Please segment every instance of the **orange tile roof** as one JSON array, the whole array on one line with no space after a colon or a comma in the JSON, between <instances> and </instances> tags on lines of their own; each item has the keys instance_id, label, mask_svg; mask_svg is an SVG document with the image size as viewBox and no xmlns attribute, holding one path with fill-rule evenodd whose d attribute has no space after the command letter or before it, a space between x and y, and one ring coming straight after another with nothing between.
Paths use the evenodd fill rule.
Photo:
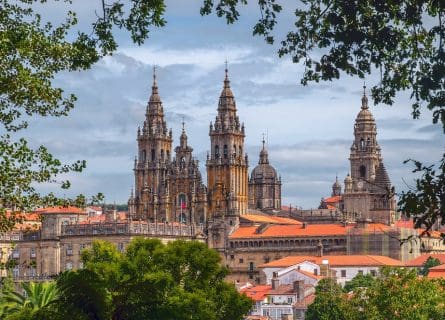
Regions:
<instances>
[{"instance_id":1,"label":"orange tile roof","mask_svg":"<svg viewBox=\"0 0 445 320\"><path fill-rule=\"evenodd\" d=\"M267 263L259 266L259 267L264 268L286 268L291 266L297 264L307 261L320 265L322 264L323 260L328 260L330 266L334 267L339 266L403 266L403 263L401 261L384 256L370 255L329 255L325 256L290 256Z\"/></svg>"},{"instance_id":2,"label":"orange tile roof","mask_svg":"<svg viewBox=\"0 0 445 320\"><path fill-rule=\"evenodd\" d=\"M255 286L243 289L240 292L244 294L248 297L255 301L260 301L264 300L266 296L272 289L273 288L269 285L259 285Z\"/></svg>"},{"instance_id":3,"label":"orange tile roof","mask_svg":"<svg viewBox=\"0 0 445 320\"><path fill-rule=\"evenodd\" d=\"M281 217L265 215L244 214L240 216L240 219L244 219L253 222L263 223L282 224L287 224L300 225L303 223L299 221L294 219Z\"/></svg>"},{"instance_id":4,"label":"orange tile roof","mask_svg":"<svg viewBox=\"0 0 445 320\"><path fill-rule=\"evenodd\" d=\"M61 206L58 206L54 207L49 207L36 209L35 212L41 214L86 214L86 213L83 209L73 206L66 206L68 207Z\"/></svg>"},{"instance_id":5,"label":"orange tile roof","mask_svg":"<svg viewBox=\"0 0 445 320\"><path fill-rule=\"evenodd\" d=\"M258 227L254 226L240 227L230 235L230 239L241 239L277 237L299 237L322 236L346 236L346 229L344 226L336 224L320 224L318 225L314 224L312 225L307 225L304 227L297 225L271 225L261 233L256 233Z\"/></svg>"},{"instance_id":6,"label":"orange tile roof","mask_svg":"<svg viewBox=\"0 0 445 320\"><path fill-rule=\"evenodd\" d=\"M438 266L432 267L430 268L427 277L430 278L445 278L445 264L443 264Z\"/></svg>"},{"instance_id":7,"label":"orange tile roof","mask_svg":"<svg viewBox=\"0 0 445 320\"><path fill-rule=\"evenodd\" d=\"M438 259L441 263L445 264L445 254L423 254L416 258L407 262L406 261L406 266L413 267L422 267L428 258L430 257Z\"/></svg>"},{"instance_id":8,"label":"orange tile roof","mask_svg":"<svg viewBox=\"0 0 445 320\"><path fill-rule=\"evenodd\" d=\"M337 203L341 201L342 200L342 196L334 196L324 199L324 202L327 203Z\"/></svg>"},{"instance_id":9,"label":"orange tile roof","mask_svg":"<svg viewBox=\"0 0 445 320\"><path fill-rule=\"evenodd\" d=\"M332 205L328 204L326 205L327 209L331 210L335 210L338 208Z\"/></svg>"},{"instance_id":10,"label":"orange tile roof","mask_svg":"<svg viewBox=\"0 0 445 320\"><path fill-rule=\"evenodd\" d=\"M318 275L314 275L316 274L307 271L301 270L297 270L298 272L302 274L310 277L314 279L320 280L321 279L325 277Z\"/></svg>"}]
</instances>

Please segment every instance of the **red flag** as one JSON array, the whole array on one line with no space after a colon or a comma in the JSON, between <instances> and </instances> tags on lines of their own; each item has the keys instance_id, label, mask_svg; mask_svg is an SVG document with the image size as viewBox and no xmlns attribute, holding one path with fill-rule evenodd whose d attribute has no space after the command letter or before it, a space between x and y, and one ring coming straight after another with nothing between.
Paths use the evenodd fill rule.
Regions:
<instances>
[{"instance_id":1,"label":"red flag","mask_svg":"<svg viewBox=\"0 0 445 320\"><path fill-rule=\"evenodd\" d=\"M186 206L185 202L181 202L181 208L184 209L186 208Z\"/></svg>"}]
</instances>

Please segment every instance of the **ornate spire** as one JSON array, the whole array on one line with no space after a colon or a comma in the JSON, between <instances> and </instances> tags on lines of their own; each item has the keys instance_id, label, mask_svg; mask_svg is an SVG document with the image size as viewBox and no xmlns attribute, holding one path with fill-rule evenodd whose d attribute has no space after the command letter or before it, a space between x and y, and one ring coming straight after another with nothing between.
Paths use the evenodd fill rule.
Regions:
<instances>
[{"instance_id":1,"label":"ornate spire","mask_svg":"<svg viewBox=\"0 0 445 320\"><path fill-rule=\"evenodd\" d=\"M184 119L183 117L182 124L182 132L180 138L180 145L182 148L186 148L187 146L187 136L185 130L185 124Z\"/></svg>"},{"instance_id":2,"label":"ornate spire","mask_svg":"<svg viewBox=\"0 0 445 320\"><path fill-rule=\"evenodd\" d=\"M158 93L158 87L156 79L156 66L153 66L153 79L152 90L152 94L151 94L149 102L161 102L160 97Z\"/></svg>"},{"instance_id":3,"label":"ornate spire","mask_svg":"<svg viewBox=\"0 0 445 320\"><path fill-rule=\"evenodd\" d=\"M230 82L228 74L227 62L226 61L225 74L224 83L223 88L221 92L219 100L218 111L224 111L224 112L228 111L232 112L236 111L234 96L231 90L230 86Z\"/></svg>"},{"instance_id":4,"label":"ornate spire","mask_svg":"<svg viewBox=\"0 0 445 320\"><path fill-rule=\"evenodd\" d=\"M366 95L366 85L364 82L363 89L362 105L361 108L362 110L370 108L368 106L368 99Z\"/></svg>"},{"instance_id":5,"label":"ornate spire","mask_svg":"<svg viewBox=\"0 0 445 320\"><path fill-rule=\"evenodd\" d=\"M269 163L268 158L268 153L265 144L265 140L264 135L263 133L262 146L262 151L261 149L260 155L259 164L267 164Z\"/></svg>"}]
</instances>

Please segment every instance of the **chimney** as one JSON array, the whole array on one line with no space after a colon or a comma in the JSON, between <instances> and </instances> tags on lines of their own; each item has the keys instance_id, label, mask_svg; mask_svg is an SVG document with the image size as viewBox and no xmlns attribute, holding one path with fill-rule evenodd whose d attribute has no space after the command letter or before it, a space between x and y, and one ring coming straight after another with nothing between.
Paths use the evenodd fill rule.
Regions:
<instances>
[{"instance_id":1,"label":"chimney","mask_svg":"<svg viewBox=\"0 0 445 320\"><path fill-rule=\"evenodd\" d=\"M320 266L320 275L326 277L330 276L329 271L329 261L325 259L323 261L322 259L322 264Z\"/></svg>"},{"instance_id":2,"label":"chimney","mask_svg":"<svg viewBox=\"0 0 445 320\"><path fill-rule=\"evenodd\" d=\"M293 290L297 295L297 302L299 302L303 300L304 298L304 281L302 280L297 280L293 282Z\"/></svg>"},{"instance_id":3,"label":"chimney","mask_svg":"<svg viewBox=\"0 0 445 320\"><path fill-rule=\"evenodd\" d=\"M268 229L270 225L268 223L264 223L260 225L255 231L256 234L261 234Z\"/></svg>"},{"instance_id":4,"label":"chimney","mask_svg":"<svg viewBox=\"0 0 445 320\"><path fill-rule=\"evenodd\" d=\"M305 222L303 222L302 227L304 230L307 226L307 223Z\"/></svg>"},{"instance_id":5,"label":"chimney","mask_svg":"<svg viewBox=\"0 0 445 320\"><path fill-rule=\"evenodd\" d=\"M273 276L271 281L272 285L272 289L274 290L278 289L279 285L278 273L277 272L273 272Z\"/></svg>"}]
</instances>

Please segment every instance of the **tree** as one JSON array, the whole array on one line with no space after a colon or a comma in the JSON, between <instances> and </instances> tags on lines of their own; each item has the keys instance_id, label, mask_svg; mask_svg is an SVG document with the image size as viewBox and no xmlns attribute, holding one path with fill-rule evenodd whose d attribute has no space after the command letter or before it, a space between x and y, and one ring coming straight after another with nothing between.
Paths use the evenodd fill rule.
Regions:
<instances>
[{"instance_id":1,"label":"tree","mask_svg":"<svg viewBox=\"0 0 445 320\"><path fill-rule=\"evenodd\" d=\"M301 82L305 85L314 82L335 80L345 75L356 76L362 78L371 73L380 75L380 82L370 90L375 103L393 104L397 92L408 91L412 100L412 117L418 118L423 107L432 110L432 123L442 123L445 134L445 2L438 0L367 1L359 0L301 0L295 12L294 30L290 30L285 38L281 40L278 52L279 57L291 56L293 63L302 63L305 67ZM437 223L445 225L445 152L437 165L426 165L414 160L414 172L421 173L415 180L415 186L400 195L399 207L402 212L413 219L417 228L425 228L427 232ZM282 6L275 0L257 0L261 17L253 28L253 34L264 37L267 43L273 44L275 40L273 34ZM204 0L200 14L211 14L214 10L219 17L224 17L228 23L234 23L239 17L238 7L247 4L247 0L218 1Z\"/></svg>"},{"instance_id":2,"label":"tree","mask_svg":"<svg viewBox=\"0 0 445 320\"><path fill-rule=\"evenodd\" d=\"M426 276L428 275L430 267L431 268L442 264L439 259L435 258L434 258L431 256L430 255L423 265L422 269L420 272L421 275Z\"/></svg>"},{"instance_id":3,"label":"tree","mask_svg":"<svg viewBox=\"0 0 445 320\"><path fill-rule=\"evenodd\" d=\"M381 270L379 275L365 287L356 288L351 295L341 294L341 288L332 284L326 286L326 282L319 281L322 288L317 287L316 291L317 295L313 303L309 307L307 313L308 319L338 319L359 320L410 319L443 319L445 315L443 304L445 300L445 283L427 278L419 278L415 270L385 267Z\"/></svg>"},{"instance_id":4,"label":"tree","mask_svg":"<svg viewBox=\"0 0 445 320\"><path fill-rule=\"evenodd\" d=\"M66 272L58 278L57 285L62 294L57 306L59 320L68 316L72 319L142 319L198 319L233 320L242 319L252 306L250 299L238 293L234 286L223 281L228 271L220 265L220 258L217 252L207 248L205 244L197 242L174 241L164 245L159 240L137 238L130 243L125 253L118 252L115 245L102 241L94 242L91 249L84 250L82 254L85 269Z\"/></svg>"},{"instance_id":5,"label":"tree","mask_svg":"<svg viewBox=\"0 0 445 320\"><path fill-rule=\"evenodd\" d=\"M306 314L306 319L311 320L338 320L347 319L347 300L340 285L338 285L334 279L328 278L320 280L316 288L316 296L313 303L308 308Z\"/></svg>"},{"instance_id":6,"label":"tree","mask_svg":"<svg viewBox=\"0 0 445 320\"><path fill-rule=\"evenodd\" d=\"M40 206L73 204L85 205L85 197L81 195L75 199L59 199L53 193L41 195L35 185L51 182L60 184L62 189L70 188L70 182L61 180L59 176L70 171L79 172L85 168L86 161L77 161L72 164L63 164L51 154L47 148L43 146L32 148L23 136L30 117L66 116L74 106L76 99L75 94L66 94L63 89L54 86L53 80L59 73L77 71L88 69L102 57L111 54L118 48L113 33L113 28L126 29L136 44L142 44L149 34L149 27L161 27L166 23L162 17L165 7L164 0L136 1L102 1L102 12L91 26L91 32L77 32L75 28L77 21L76 13L69 10L70 0L63 0L68 8L65 19L61 24L54 26L42 15L51 1L31 0L0 0L0 123L2 133L0 140L0 232L11 229L20 218L14 213ZM13 214L8 213L7 209L13 210ZM96 199L100 201L101 194Z\"/></svg>"},{"instance_id":7,"label":"tree","mask_svg":"<svg viewBox=\"0 0 445 320\"><path fill-rule=\"evenodd\" d=\"M348 293L349 292L354 291L359 288L363 288L371 286L375 280L375 278L370 274L362 275L364 274L358 274L350 281L346 282L344 287L343 288L344 292Z\"/></svg>"},{"instance_id":8,"label":"tree","mask_svg":"<svg viewBox=\"0 0 445 320\"><path fill-rule=\"evenodd\" d=\"M49 306L57 300L58 296L58 292L55 283L51 282L24 282L20 284L25 294L20 293L11 288L4 288L2 295L2 302L0 305L2 319L10 320L15 319L35 319L38 314L44 313Z\"/></svg>"}]
</instances>

